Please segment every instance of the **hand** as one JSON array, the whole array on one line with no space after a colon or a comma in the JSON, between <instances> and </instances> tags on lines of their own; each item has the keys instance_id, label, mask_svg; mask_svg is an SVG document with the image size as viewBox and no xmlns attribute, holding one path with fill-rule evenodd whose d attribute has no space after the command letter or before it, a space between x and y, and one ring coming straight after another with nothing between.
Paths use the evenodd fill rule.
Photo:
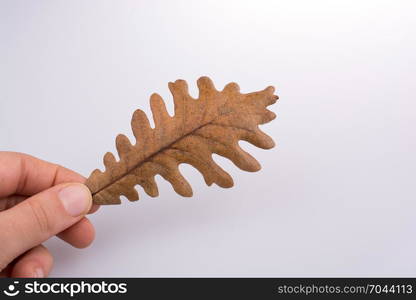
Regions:
<instances>
[{"instance_id":1,"label":"hand","mask_svg":"<svg viewBox=\"0 0 416 300\"><path fill-rule=\"evenodd\" d=\"M84 215L98 210L98 205L92 205L91 193L83 183L85 178L74 172L58 165L43 161L28 155L9 152L0 152L0 277L8 276L17 277L44 277L48 275L53 263L52 255L41 243L56 235L63 240L77 248L85 248L93 241L95 233L93 225Z\"/></svg>"}]
</instances>

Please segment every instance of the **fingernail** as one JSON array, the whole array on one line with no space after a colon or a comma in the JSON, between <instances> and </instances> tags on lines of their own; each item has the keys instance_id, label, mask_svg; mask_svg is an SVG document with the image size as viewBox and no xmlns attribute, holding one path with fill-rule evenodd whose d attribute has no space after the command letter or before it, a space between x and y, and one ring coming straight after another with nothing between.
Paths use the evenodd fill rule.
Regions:
<instances>
[{"instance_id":1,"label":"fingernail","mask_svg":"<svg viewBox=\"0 0 416 300\"><path fill-rule=\"evenodd\" d=\"M35 268L34 272L33 273L33 277L36 278L42 278L44 277L44 273L42 269L43 268Z\"/></svg>"},{"instance_id":2,"label":"fingernail","mask_svg":"<svg viewBox=\"0 0 416 300\"><path fill-rule=\"evenodd\" d=\"M63 188L59 193L59 198L68 214L74 217L80 216L81 215L87 213L90 207L92 202L92 198L91 194L89 190L85 185L81 184L73 184Z\"/></svg>"}]
</instances>

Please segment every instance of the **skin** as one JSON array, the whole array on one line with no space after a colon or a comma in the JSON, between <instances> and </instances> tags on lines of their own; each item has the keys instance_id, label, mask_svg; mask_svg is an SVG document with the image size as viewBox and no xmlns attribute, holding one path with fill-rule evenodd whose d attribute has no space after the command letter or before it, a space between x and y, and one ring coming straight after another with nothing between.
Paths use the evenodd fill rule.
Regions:
<instances>
[{"instance_id":1,"label":"skin","mask_svg":"<svg viewBox=\"0 0 416 300\"><path fill-rule=\"evenodd\" d=\"M93 242L95 234L94 227L85 215L97 211L98 206L91 203L81 215L74 217L67 214L57 196L60 190L74 183L83 184L86 179L77 173L58 165L41 160L27 154L0 151L0 229L0 277L46 277L51 271L53 264L53 257L46 247L41 244L55 235L69 244L77 248L85 248Z\"/></svg>"}]
</instances>

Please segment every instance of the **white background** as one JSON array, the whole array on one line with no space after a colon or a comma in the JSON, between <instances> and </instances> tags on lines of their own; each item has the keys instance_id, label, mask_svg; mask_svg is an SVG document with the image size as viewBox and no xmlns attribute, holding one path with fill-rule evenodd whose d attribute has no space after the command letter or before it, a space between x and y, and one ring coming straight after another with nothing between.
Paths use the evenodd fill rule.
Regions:
<instances>
[{"instance_id":1,"label":"white background","mask_svg":"<svg viewBox=\"0 0 416 300\"><path fill-rule=\"evenodd\" d=\"M55 256L54 276L416 276L415 208L416 46L415 1L75 1L2 1L0 8L0 149L25 152L71 168L86 176L95 168L103 168L102 157L106 151L115 151L114 138L120 132L132 137L129 118L137 107L150 112L148 98L152 92L158 92L166 99L170 112L174 106L166 84L179 78L187 80L194 96L197 92L195 80L202 75L209 75L219 89L232 80L240 84L242 92L252 92L274 84L281 99L272 109L279 115L276 120L262 127L279 145L268 152L243 143L264 167L259 173L245 173L223 158L216 158L235 179L235 188L206 187L200 174L189 166L180 167L194 188L194 198L181 198L159 177L160 197L153 199L142 193L140 202L102 208L91 218L97 229L96 243L84 250L77 250L57 239L45 243Z\"/></svg>"}]
</instances>

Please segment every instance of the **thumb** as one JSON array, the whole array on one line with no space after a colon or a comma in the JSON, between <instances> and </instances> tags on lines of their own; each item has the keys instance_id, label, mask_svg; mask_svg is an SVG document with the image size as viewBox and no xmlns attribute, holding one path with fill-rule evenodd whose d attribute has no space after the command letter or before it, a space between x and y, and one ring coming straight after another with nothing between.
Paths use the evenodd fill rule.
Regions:
<instances>
[{"instance_id":1,"label":"thumb","mask_svg":"<svg viewBox=\"0 0 416 300\"><path fill-rule=\"evenodd\" d=\"M92 197L90 191L85 185L78 183L67 183L58 185L33 196L13 207L0 213L0 226L1 230L0 239L0 270L2 269L15 258L26 251L36 246L79 221L90 209L92 202Z\"/></svg>"}]
</instances>

